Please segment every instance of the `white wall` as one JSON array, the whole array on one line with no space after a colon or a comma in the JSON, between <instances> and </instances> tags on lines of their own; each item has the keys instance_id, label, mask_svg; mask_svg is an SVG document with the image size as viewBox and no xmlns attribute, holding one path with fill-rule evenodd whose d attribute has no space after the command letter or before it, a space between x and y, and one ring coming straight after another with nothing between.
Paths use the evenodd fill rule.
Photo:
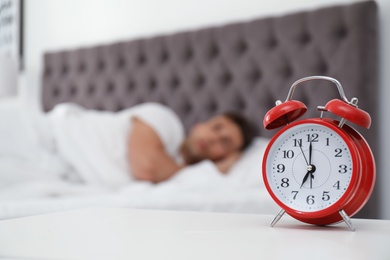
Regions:
<instances>
[{"instance_id":1,"label":"white wall","mask_svg":"<svg viewBox=\"0 0 390 260\"><path fill-rule=\"evenodd\" d=\"M25 81L28 86L28 94L36 104L38 103L42 57L43 51L78 47L92 44L112 42L120 40L197 28L205 26L223 24L234 21L240 21L258 17L283 14L301 10L305 10L342 3L351 3L359 0L257 0L184 0L145 0L141 1L133 0L43 0L37 1L25 0L26 5L25 12ZM389 49L385 46L390 46L390 0L376 0L380 7L381 35L381 83L380 97L382 116L380 137L383 143L381 154L390 154L390 137L385 130L390 124L385 116L390 113L390 102L386 102L386 98L390 96L390 88L386 87L386 82L390 82L390 73L384 73L390 69ZM382 163L379 167L379 171L383 172L382 182L377 184L382 192L381 197L390 199L390 174L386 173L385 169L390 169L390 161L383 156ZM381 217L390 220L390 204L383 198Z\"/></svg>"}]
</instances>

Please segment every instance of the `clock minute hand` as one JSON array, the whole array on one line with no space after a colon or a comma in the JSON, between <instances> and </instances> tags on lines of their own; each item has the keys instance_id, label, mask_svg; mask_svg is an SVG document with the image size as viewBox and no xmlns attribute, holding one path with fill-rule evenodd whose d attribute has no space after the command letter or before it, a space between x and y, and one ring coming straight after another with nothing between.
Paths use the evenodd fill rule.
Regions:
<instances>
[{"instance_id":1,"label":"clock minute hand","mask_svg":"<svg viewBox=\"0 0 390 260\"><path fill-rule=\"evenodd\" d=\"M312 141L310 137L309 152L309 161L308 165L311 165L312 163Z\"/></svg>"},{"instance_id":2,"label":"clock minute hand","mask_svg":"<svg viewBox=\"0 0 390 260\"><path fill-rule=\"evenodd\" d=\"M315 171L315 167L311 164L312 158L312 141L310 137L309 143L310 141L309 148L309 162L308 162L301 146L300 147L301 150L308 167L307 172L304 177L300 187L301 189L302 187L309 177L310 175L310 188L312 188L312 179L314 178L313 173ZM314 167L314 169L312 168Z\"/></svg>"},{"instance_id":3,"label":"clock minute hand","mask_svg":"<svg viewBox=\"0 0 390 260\"><path fill-rule=\"evenodd\" d=\"M309 165L310 167L314 167L314 169L310 169L309 171L310 179L310 188L312 188L312 179L314 179L314 177L313 173L315 170L315 166L312 165L312 141L310 137L309 152Z\"/></svg>"}]
</instances>

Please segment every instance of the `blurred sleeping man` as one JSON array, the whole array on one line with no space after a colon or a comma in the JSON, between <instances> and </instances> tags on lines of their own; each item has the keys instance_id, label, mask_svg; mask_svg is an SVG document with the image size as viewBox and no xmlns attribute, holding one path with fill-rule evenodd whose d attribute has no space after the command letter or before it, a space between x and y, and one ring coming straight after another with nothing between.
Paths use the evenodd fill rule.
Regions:
<instances>
[{"instance_id":1,"label":"blurred sleeping man","mask_svg":"<svg viewBox=\"0 0 390 260\"><path fill-rule=\"evenodd\" d=\"M169 108L157 103L145 103L136 107L131 119L131 129L128 133L127 150L127 156L131 175L134 179L148 181L156 183L169 179L183 167L197 163L203 160L211 160L216 166L221 173L226 173L237 160L242 152L250 143L253 138L256 134L256 128L245 118L239 114L230 112L225 113L214 117L204 122L198 123L191 128L187 136L184 135L184 128L178 116Z\"/></svg>"}]
</instances>

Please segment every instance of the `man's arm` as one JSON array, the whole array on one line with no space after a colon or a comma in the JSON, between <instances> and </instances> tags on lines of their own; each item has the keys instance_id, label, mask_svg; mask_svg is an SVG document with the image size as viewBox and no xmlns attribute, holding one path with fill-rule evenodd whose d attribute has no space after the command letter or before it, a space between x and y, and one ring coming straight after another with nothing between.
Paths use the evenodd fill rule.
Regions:
<instances>
[{"instance_id":1,"label":"man's arm","mask_svg":"<svg viewBox=\"0 0 390 260\"><path fill-rule=\"evenodd\" d=\"M150 181L156 183L166 180L172 176L185 165L178 165L166 152L162 142L154 130L148 125L141 120L133 117L132 128L130 132L128 140L128 159L133 177L140 180Z\"/></svg>"}]
</instances>

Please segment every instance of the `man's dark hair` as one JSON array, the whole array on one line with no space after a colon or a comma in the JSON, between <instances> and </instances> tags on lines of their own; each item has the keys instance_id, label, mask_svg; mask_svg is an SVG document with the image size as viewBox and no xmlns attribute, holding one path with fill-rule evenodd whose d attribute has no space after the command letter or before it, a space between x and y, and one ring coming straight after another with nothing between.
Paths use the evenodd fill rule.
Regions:
<instances>
[{"instance_id":1,"label":"man's dark hair","mask_svg":"<svg viewBox=\"0 0 390 260\"><path fill-rule=\"evenodd\" d=\"M222 115L226 117L238 126L241 132L243 139L243 144L241 148L241 150L245 150L251 142L255 136L256 137L258 134L258 127L255 126L253 122L252 122L247 118L241 114L237 112L232 111L228 111L222 114Z\"/></svg>"}]
</instances>

